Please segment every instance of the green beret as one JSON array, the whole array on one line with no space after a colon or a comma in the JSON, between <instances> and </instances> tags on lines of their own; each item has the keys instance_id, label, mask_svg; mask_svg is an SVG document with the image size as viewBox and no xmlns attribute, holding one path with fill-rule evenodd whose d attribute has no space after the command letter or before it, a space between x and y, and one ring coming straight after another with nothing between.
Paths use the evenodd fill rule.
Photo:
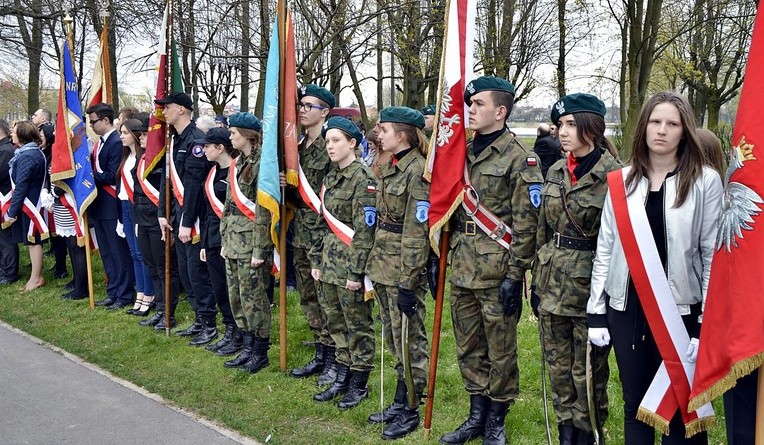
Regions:
<instances>
[{"instance_id":1,"label":"green beret","mask_svg":"<svg viewBox=\"0 0 764 445\"><path fill-rule=\"evenodd\" d=\"M420 110L422 114L426 116L429 115L435 115L436 113L436 106L434 105L428 105L426 106Z\"/></svg>"},{"instance_id":2,"label":"green beret","mask_svg":"<svg viewBox=\"0 0 764 445\"><path fill-rule=\"evenodd\" d=\"M593 113L604 117L606 113L606 107L603 101L594 95L583 93L576 93L565 96L557 101L552 107L551 114L551 122L556 125L560 117L570 114L586 112L587 113Z\"/></svg>"},{"instance_id":3,"label":"green beret","mask_svg":"<svg viewBox=\"0 0 764 445\"><path fill-rule=\"evenodd\" d=\"M322 128L322 137L326 139L326 132L330 129L338 129L356 141L356 147L360 144L363 138L363 135L355 123L343 117L333 116L325 122Z\"/></svg>"},{"instance_id":4,"label":"green beret","mask_svg":"<svg viewBox=\"0 0 764 445\"><path fill-rule=\"evenodd\" d=\"M499 77L491 76L482 76L475 79L470 82L465 89L464 97L465 103L469 105L472 95L484 91L498 91L510 93L513 97L515 94L515 87L507 80Z\"/></svg>"},{"instance_id":5,"label":"green beret","mask_svg":"<svg viewBox=\"0 0 764 445\"><path fill-rule=\"evenodd\" d=\"M316 85L312 84L308 84L301 87L298 91L298 98L301 99L306 96L310 96L315 97L321 100L327 104L330 108L334 108L336 103L334 95L327 89L323 87Z\"/></svg>"},{"instance_id":6,"label":"green beret","mask_svg":"<svg viewBox=\"0 0 764 445\"><path fill-rule=\"evenodd\" d=\"M419 111L407 107L397 106L385 107L380 113L379 118L380 123L390 122L391 123L398 123L412 125L420 129L423 129L425 125L424 115Z\"/></svg>"},{"instance_id":7,"label":"green beret","mask_svg":"<svg viewBox=\"0 0 764 445\"><path fill-rule=\"evenodd\" d=\"M254 114L247 112L239 112L234 114L233 114L228 117L228 124L230 128L236 127L250 129L257 131L261 131L262 127L260 121Z\"/></svg>"}]
</instances>

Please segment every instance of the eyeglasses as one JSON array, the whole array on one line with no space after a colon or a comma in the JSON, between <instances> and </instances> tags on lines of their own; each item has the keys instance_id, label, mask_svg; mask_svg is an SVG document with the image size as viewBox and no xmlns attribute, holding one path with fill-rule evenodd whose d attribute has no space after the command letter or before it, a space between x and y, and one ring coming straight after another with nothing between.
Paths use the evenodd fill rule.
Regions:
<instances>
[{"instance_id":1,"label":"eyeglasses","mask_svg":"<svg viewBox=\"0 0 764 445\"><path fill-rule=\"evenodd\" d=\"M329 108L327 107L326 107L310 103L298 103L297 105L298 109L305 110L303 111L310 112L313 108L321 110Z\"/></svg>"},{"instance_id":2,"label":"eyeglasses","mask_svg":"<svg viewBox=\"0 0 764 445\"><path fill-rule=\"evenodd\" d=\"M95 123L100 121L106 119L106 117L102 117L104 118L101 118L93 120L90 121L90 125L92 128L95 124Z\"/></svg>"}]
</instances>

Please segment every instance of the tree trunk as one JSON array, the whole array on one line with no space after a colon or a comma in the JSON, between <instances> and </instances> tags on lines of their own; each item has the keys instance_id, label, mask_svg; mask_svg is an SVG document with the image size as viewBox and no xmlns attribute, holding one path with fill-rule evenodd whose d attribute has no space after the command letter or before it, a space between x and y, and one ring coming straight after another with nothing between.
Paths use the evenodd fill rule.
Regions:
<instances>
[{"instance_id":1,"label":"tree trunk","mask_svg":"<svg viewBox=\"0 0 764 445\"><path fill-rule=\"evenodd\" d=\"M240 109L245 112L249 110L249 99L250 75L249 71L250 57L250 7L249 0L243 0L241 4L241 64L240 63L241 78Z\"/></svg>"},{"instance_id":2,"label":"tree trunk","mask_svg":"<svg viewBox=\"0 0 764 445\"><path fill-rule=\"evenodd\" d=\"M557 92L560 98L566 95L566 43L567 33L565 17L567 0L557 0L559 37L558 51L557 70L556 74Z\"/></svg>"}]
</instances>

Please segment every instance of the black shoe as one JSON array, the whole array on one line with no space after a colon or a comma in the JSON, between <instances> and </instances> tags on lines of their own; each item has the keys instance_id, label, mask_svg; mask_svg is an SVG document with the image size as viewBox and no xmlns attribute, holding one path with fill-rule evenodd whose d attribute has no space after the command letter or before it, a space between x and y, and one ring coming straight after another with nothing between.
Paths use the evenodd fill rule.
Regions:
<instances>
[{"instance_id":1,"label":"black shoe","mask_svg":"<svg viewBox=\"0 0 764 445\"><path fill-rule=\"evenodd\" d=\"M567 424L558 424L559 439L560 445L574 445L574 440L576 429L573 425Z\"/></svg>"},{"instance_id":2,"label":"black shoe","mask_svg":"<svg viewBox=\"0 0 764 445\"><path fill-rule=\"evenodd\" d=\"M96 306L110 306L114 304L118 300L116 300L111 297L108 297L104 299L96 302L95 303Z\"/></svg>"},{"instance_id":3,"label":"black shoe","mask_svg":"<svg viewBox=\"0 0 764 445\"><path fill-rule=\"evenodd\" d=\"M214 321L209 324L205 324L201 332L198 334L190 341L189 345L194 346L199 346L204 345L209 343L213 340L218 336L218 332Z\"/></svg>"},{"instance_id":4,"label":"black shoe","mask_svg":"<svg viewBox=\"0 0 764 445\"><path fill-rule=\"evenodd\" d=\"M342 400L338 404L339 409L343 410L355 407L369 395L369 390L367 386L370 371L351 371L352 374L348 391L345 394Z\"/></svg>"},{"instance_id":5,"label":"black shoe","mask_svg":"<svg viewBox=\"0 0 764 445\"><path fill-rule=\"evenodd\" d=\"M484 434L483 445L506 445L507 443L505 428L505 418L509 407L509 403L492 401L488 413Z\"/></svg>"},{"instance_id":6,"label":"black shoe","mask_svg":"<svg viewBox=\"0 0 764 445\"><path fill-rule=\"evenodd\" d=\"M11 284L16 282L20 279L17 275L15 278L11 277L4 277L0 278L0 285L2 285Z\"/></svg>"},{"instance_id":7,"label":"black shoe","mask_svg":"<svg viewBox=\"0 0 764 445\"><path fill-rule=\"evenodd\" d=\"M238 327L234 326L235 330L232 339L226 344L220 347L215 353L220 356L230 356L238 353L244 348L243 337L242 331Z\"/></svg>"},{"instance_id":8,"label":"black shoe","mask_svg":"<svg viewBox=\"0 0 764 445\"><path fill-rule=\"evenodd\" d=\"M185 337L191 337L195 336L201 332L204 326L202 322L196 319L192 325L185 329L175 332L175 335Z\"/></svg>"},{"instance_id":9,"label":"black shoe","mask_svg":"<svg viewBox=\"0 0 764 445\"><path fill-rule=\"evenodd\" d=\"M166 321L164 314L163 315L161 319L158 323L154 325L154 329L157 330L163 330L167 328ZM176 326L176 321L174 317L171 317L169 327L172 328Z\"/></svg>"},{"instance_id":10,"label":"black shoe","mask_svg":"<svg viewBox=\"0 0 764 445\"><path fill-rule=\"evenodd\" d=\"M63 289L67 291L71 291L74 290L75 286L75 283L73 279L64 285Z\"/></svg>"},{"instance_id":11,"label":"black shoe","mask_svg":"<svg viewBox=\"0 0 764 445\"><path fill-rule=\"evenodd\" d=\"M151 306L149 306L145 311L140 309L136 310L131 311L133 312L128 311L129 314L141 317L145 317L149 314L151 310Z\"/></svg>"},{"instance_id":12,"label":"black shoe","mask_svg":"<svg viewBox=\"0 0 764 445\"><path fill-rule=\"evenodd\" d=\"M392 404L391 404L382 411L371 414L368 418L368 423L375 424L383 423L387 424L392 422L403 412L406 399L407 389L404 381L398 380L394 399Z\"/></svg>"},{"instance_id":13,"label":"black shoe","mask_svg":"<svg viewBox=\"0 0 764 445\"><path fill-rule=\"evenodd\" d=\"M105 309L110 310L118 310L132 305L132 303L128 302L120 302L118 301L113 304L109 306L106 306Z\"/></svg>"},{"instance_id":14,"label":"black shoe","mask_svg":"<svg viewBox=\"0 0 764 445\"><path fill-rule=\"evenodd\" d=\"M249 332L242 331L242 338L243 348L240 353L237 357L231 360L225 362L224 365L227 368L236 368L248 362L251 357L253 353L254 345L254 337L253 333Z\"/></svg>"},{"instance_id":15,"label":"black shoe","mask_svg":"<svg viewBox=\"0 0 764 445\"><path fill-rule=\"evenodd\" d=\"M61 299L66 300L80 300L88 298L88 295L84 293L74 292L76 291L72 290L62 295L61 294Z\"/></svg>"},{"instance_id":16,"label":"black shoe","mask_svg":"<svg viewBox=\"0 0 764 445\"><path fill-rule=\"evenodd\" d=\"M64 272L54 272L53 277L56 279L62 279L68 277L68 272L66 271L62 271Z\"/></svg>"},{"instance_id":17,"label":"black shoe","mask_svg":"<svg viewBox=\"0 0 764 445\"><path fill-rule=\"evenodd\" d=\"M453 431L445 434L440 439L440 444L462 444L472 439L484 436L490 400L487 396L481 395L470 395L470 414L466 421Z\"/></svg>"},{"instance_id":18,"label":"black shoe","mask_svg":"<svg viewBox=\"0 0 764 445\"><path fill-rule=\"evenodd\" d=\"M350 375L349 367L345 365L337 363L336 366L337 369L336 378L330 387L319 393L314 395L314 400L321 402L329 401L342 394L346 393L349 387Z\"/></svg>"},{"instance_id":19,"label":"black shoe","mask_svg":"<svg viewBox=\"0 0 764 445\"><path fill-rule=\"evenodd\" d=\"M324 345L324 367L317 380L317 386L322 387L320 386L331 385L336 380L338 371L336 360L336 348Z\"/></svg>"},{"instance_id":20,"label":"black shoe","mask_svg":"<svg viewBox=\"0 0 764 445\"><path fill-rule=\"evenodd\" d=\"M412 409L408 407L405 407L392 423L389 424L383 431L381 435L382 439L387 440L392 440L401 438L416 430L420 422L420 418L418 408Z\"/></svg>"},{"instance_id":21,"label":"black shoe","mask_svg":"<svg viewBox=\"0 0 764 445\"><path fill-rule=\"evenodd\" d=\"M574 428L575 432L574 436L575 438L575 442L571 442L571 444L580 445L594 445L595 443L594 436L592 432L586 431L578 428Z\"/></svg>"},{"instance_id":22,"label":"black shoe","mask_svg":"<svg viewBox=\"0 0 764 445\"><path fill-rule=\"evenodd\" d=\"M324 365L324 345L316 342L315 346L316 350L314 358L303 367L292 369L291 374L293 377L300 378L304 378L319 374L323 371Z\"/></svg>"},{"instance_id":23,"label":"black shoe","mask_svg":"<svg viewBox=\"0 0 764 445\"><path fill-rule=\"evenodd\" d=\"M270 342L268 338L264 338L254 337L254 344L253 353L248 361L239 367L243 370L253 374L258 372L269 365L268 352L270 346Z\"/></svg>"},{"instance_id":24,"label":"black shoe","mask_svg":"<svg viewBox=\"0 0 764 445\"><path fill-rule=\"evenodd\" d=\"M152 317L139 321L139 325L152 327L154 326L162 320L164 319L164 312L160 310L158 310Z\"/></svg>"},{"instance_id":25,"label":"black shoe","mask_svg":"<svg viewBox=\"0 0 764 445\"><path fill-rule=\"evenodd\" d=\"M214 343L206 345L204 349L211 352L215 352L232 340L236 330L236 324L230 324L225 327L224 335L221 339Z\"/></svg>"}]
</instances>

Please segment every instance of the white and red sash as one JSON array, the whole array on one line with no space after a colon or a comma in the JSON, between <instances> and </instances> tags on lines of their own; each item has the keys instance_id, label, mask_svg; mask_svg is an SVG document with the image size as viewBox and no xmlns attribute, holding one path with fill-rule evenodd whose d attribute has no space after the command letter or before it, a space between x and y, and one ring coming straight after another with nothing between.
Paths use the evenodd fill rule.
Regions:
<instances>
[{"instance_id":1,"label":"white and red sash","mask_svg":"<svg viewBox=\"0 0 764 445\"><path fill-rule=\"evenodd\" d=\"M304 203L317 214L320 214L321 201L312 188L308 180L303 171L302 166L298 164L298 175L299 179L298 184L298 190Z\"/></svg>"},{"instance_id":2,"label":"white and red sash","mask_svg":"<svg viewBox=\"0 0 764 445\"><path fill-rule=\"evenodd\" d=\"M480 204L480 200L479 196L472 186L470 179L467 165L465 163L464 174L465 185L464 190L464 197L462 205L467 214L482 231L505 249L509 250L512 238L511 231L502 220L489 210Z\"/></svg>"},{"instance_id":3,"label":"white and red sash","mask_svg":"<svg viewBox=\"0 0 764 445\"><path fill-rule=\"evenodd\" d=\"M257 205L242 192L237 179L238 172L236 166L238 159L234 160L229 168L229 186L231 190L232 198L237 207L245 216L252 221L255 221Z\"/></svg>"},{"instance_id":4,"label":"white and red sash","mask_svg":"<svg viewBox=\"0 0 764 445\"><path fill-rule=\"evenodd\" d=\"M124 162L120 176L121 186L121 190L124 191L130 203L134 203L134 181L130 171L134 164L128 161L132 158L129 158Z\"/></svg>"},{"instance_id":5,"label":"white and red sash","mask_svg":"<svg viewBox=\"0 0 764 445\"><path fill-rule=\"evenodd\" d=\"M158 190L146 179L144 179L145 169L145 157L142 157L138 164L137 179L145 194L149 199L155 206L159 206L159 200L160 194Z\"/></svg>"},{"instance_id":6,"label":"white and red sash","mask_svg":"<svg viewBox=\"0 0 764 445\"><path fill-rule=\"evenodd\" d=\"M22 206L22 210L30 220L30 224L27 231L28 241L35 242L35 235L39 235L41 240L49 238L49 230L42 213L43 211L39 197L37 204L33 204L29 198L25 198ZM11 205L13 192L15 185L11 180L11 190L8 194L0 195L0 207L2 214L0 214L1 228L8 228L13 223L9 223L6 219L6 215Z\"/></svg>"},{"instance_id":7,"label":"white and red sash","mask_svg":"<svg viewBox=\"0 0 764 445\"><path fill-rule=\"evenodd\" d=\"M222 218L224 207L224 203L219 200L215 194L214 189L214 181L217 168L212 168L209 173L205 181L205 193L213 211L219 219Z\"/></svg>"},{"instance_id":8,"label":"white and red sash","mask_svg":"<svg viewBox=\"0 0 764 445\"><path fill-rule=\"evenodd\" d=\"M104 172L100 164L99 158L101 145L100 138L96 143L94 147L94 151L93 156L95 169L99 174ZM100 185L99 187L112 197L117 199L117 191L115 185Z\"/></svg>"},{"instance_id":9,"label":"white and red sash","mask_svg":"<svg viewBox=\"0 0 764 445\"><path fill-rule=\"evenodd\" d=\"M174 146L174 137L172 137L170 146L167 151L169 158L170 178L172 185L173 194L182 209L184 205L184 197L185 189L175 166L173 154ZM200 240L200 219L197 217L191 229L192 244L197 244ZM182 214L181 216L181 222L182 220Z\"/></svg>"},{"instance_id":10,"label":"white and red sash","mask_svg":"<svg viewBox=\"0 0 764 445\"><path fill-rule=\"evenodd\" d=\"M644 206L645 197L638 189L628 197L624 182L628 169L608 173L608 182L617 228L632 279L651 331L663 361L640 405L637 418L668 435L669 422L679 408L688 437L707 428L714 420L714 413L710 402L694 412L688 413L687 409L696 363L686 362L686 352L690 343L690 338L684 325L661 262Z\"/></svg>"},{"instance_id":11,"label":"white and red sash","mask_svg":"<svg viewBox=\"0 0 764 445\"><path fill-rule=\"evenodd\" d=\"M328 212L324 204L324 196L326 189L322 184L320 195L320 214L322 214L329 227L332 231L346 246L350 247L353 238L355 233L354 230ZM363 279L364 297L366 301L375 297L375 293L371 279L365 274Z\"/></svg>"}]
</instances>

